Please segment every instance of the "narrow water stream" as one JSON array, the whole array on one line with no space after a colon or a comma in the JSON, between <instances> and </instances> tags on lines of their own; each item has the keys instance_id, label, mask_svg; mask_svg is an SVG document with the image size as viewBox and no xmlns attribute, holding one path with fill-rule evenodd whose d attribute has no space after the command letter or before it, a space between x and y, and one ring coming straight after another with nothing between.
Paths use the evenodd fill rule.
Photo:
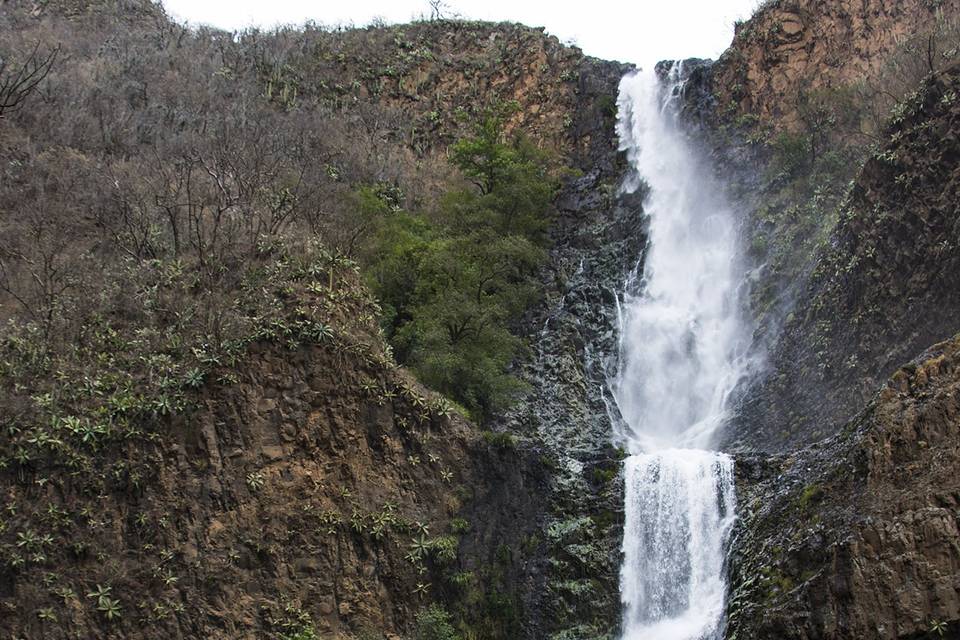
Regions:
<instances>
[{"instance_id":1,"label":"narrow water stream","mask_svg":"<svg viewBox=\"0 0 960 640\"><path fill-rule=\"evenodd\" d=\"M610 385L623 422L617 437L630 455L625 462L625 522L621 587L623 640L699 640L717 637L722 632L725 598L724 553L736 512L732 459L712 449L717 431L726 421L730 395L747 370L750 332L740 299L744 277L735 215L712 180L712 174L680 131L675 106L685 78L682 65L677 62L662 80L651 70L625 77L620 85L618 135L636 174L626 189L637 189L643 181L649 188L644 207L649 217L648 246L642 270L628 278L621 305L619 371Z\"/></svg>"}]
</instances>

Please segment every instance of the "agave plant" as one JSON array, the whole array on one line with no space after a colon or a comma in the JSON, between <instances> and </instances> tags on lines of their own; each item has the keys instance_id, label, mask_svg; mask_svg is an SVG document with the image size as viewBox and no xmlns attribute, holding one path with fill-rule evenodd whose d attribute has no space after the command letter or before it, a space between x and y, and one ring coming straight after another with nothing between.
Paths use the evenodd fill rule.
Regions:
<instances>
[{"instance_id":1,"label":"agave plant","mask_svg":"<svg viewBox=\"0 0 960 640\"><path fill-rule=\"evenodd\" d=\"M252 472L246 476L246 482L251 491L256 492L263 488L265 484L265 479L262 473L258 472Z\"/></svg>"},{"instance_id":2,"label":"agave plant","mask_svg":"<svg viewBox=\"0 0 960 640\"><path fill-rule=\"evenodd\" d=\"M428 555L433 547L432 541L422 534L416 538L412 539L409 549L409 555L411 555L418 560L422 559Z\"/></svg>"},{"instance_id":3,"label":"agave plant","mask_svg":"<svg viewBox=\"0 0 960 640\"><path fill-rule=\"evenodd\" d=\"M40 608L37 612L37 618L43 621L57 622L57 617L54 612L52 608Z\"/></svg>"},{"instance_id":4,"label":"agave plant","mask_svg":"<svg viewBox=\"0 0 960 640\"><path fill-rule=\"evenodd\" d=\"M106 618L109 622L121 618L121 613L120 604L118 600L105 596L98 599L97 608Z\"/></svg>"},{"instance_id":5,"label":"agave plant","mask_svg":"<svg viewBox=\"0 0 960 640\"><path fill-rule=\"evenodd\" d=\"M361 381L360 387L363 393L369 396L373 396L378 394L379 390L379 386L374 380L370 379L365 379Z\"/></svg>"},{"instance_id":6,"label":"agave plant","mask_svg":"<svg viewBox=\"0 0 960 640\"><path fill-rule=\"evenodd\" d=\"M350 526L355 532L359 534L363 533L367 527L366 518L359 510L355 509L351 513Z\"/></svg>"}]
</instances>

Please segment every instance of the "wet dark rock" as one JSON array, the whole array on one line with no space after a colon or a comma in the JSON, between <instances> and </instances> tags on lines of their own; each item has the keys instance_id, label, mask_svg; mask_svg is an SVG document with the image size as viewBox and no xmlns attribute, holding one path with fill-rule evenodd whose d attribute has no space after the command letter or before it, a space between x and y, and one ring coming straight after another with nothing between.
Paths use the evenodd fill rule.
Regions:
<instances>
[{"instance_id":1,"label":"wet dark rock","mask_svg":"<svg viewBox=\"0 0 960 640\"><path fill-rule=\"evenodd\" d=\"M960 444L960 340L958 336L927 351L914 362L898 370L863 411L833 437L792 453L758 463L765 471L757 474L757 459L739 459L740 517L732 547L728 638L765 638L815 640L831 638L955 638L960 630L960 529L958 523Z\"/></svg>"},{"instance_id":2,"label":"wet dark rock","mask_svg":"<svg viewBox=\"0 0 960 640\"><path fill-rule=\"evenodd\" d=\"M637 263L645 243L642 195L620 193L627 165L616 147L613 113L606 109L587 109L574 129L591 137L594 151L579 161L584 173L564 185L551 233L554 241L550 263L542 276L546 292L543 303L526 319L531 357L521 365L520 373L530 390L497 426L523 435L530 446L536 446L552 468L550 485L541 510L543 553L532 562L533 589L526 601L528 637L611 638L619 621L619 572L623 506L620 455L614 448L607 403L607 378L613 371L616 348L616 302L628 272ZM609 66L597 69L598 76L581 73L581 86L596 92L591 105L614 104L619 80L629 67Z\"/></svg>"},{"instance_id":3,"label":"wet dark rock","mask_svg":"<svg viewBox=\"0 0 960 640\"><path fill-rule=\"evenodd\" d=\"M960 227L956 224L958 190L960 183L960 101L943 99L960 91L960 66L929 82L908 106L909 112L885 132L887 142L867 161L840 207L840 219L829 243L817 258L770 353L769 373L744 398L726 446L741 449L783 450L828 436L861 408L881 381L915 353L957 331L960 310Z\"/></svg>"}]
</instances>

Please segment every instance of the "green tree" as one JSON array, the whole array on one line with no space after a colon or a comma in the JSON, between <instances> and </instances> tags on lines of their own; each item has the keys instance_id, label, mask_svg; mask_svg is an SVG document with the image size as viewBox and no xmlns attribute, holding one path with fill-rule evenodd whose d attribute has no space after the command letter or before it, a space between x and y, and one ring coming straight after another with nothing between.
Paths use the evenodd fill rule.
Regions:
<instances>
[{"instance_id":1,"label":"green tree","mask_svg":"<svg viewBox=\"0 0 960 640\"><path fill-rule=\"evenodd\" d=\"M520 137L505 142L503 126L508 109L498 108L483 117L472 135L452 145L451 160L473 186L450 188L433 211L412 214L376 204L373 190L358 193L359 213L376 217L376 228L362 257L369 282L382 302L387 333L399 361L413 368L424 383L456 400L481 420L506 406L522 385L508 370L524 346L516 331L519 319L541 292L536 274L545 257L547 216L557 187L545 155Z\"/></svg>"},{"instance_id":2,"label":"green tree","mask_svg":"<svg viewBox=\"0 0 960 640\"><path fill-rule=\"evenodd\" d=\"M515 150L503 142L505 120L517 109L515 103L508 103L490 109L485 113L475 128L474 134L455 143L450 150L451 161L478 187L483 194L492 193L499 185L508 180L517 161Z\"/></svg>"},{"instance_id":3,"label":"green tree","mask_svg":"<svg viewBox=\"0 0 960 640\"><path fill-rule=\"evenodd\" d=\"M450 622L450 614L439 605L432 604L417 615L417 624L413 640L459 640L459 636L455 631Z\"/></svg>"}]
</instances>

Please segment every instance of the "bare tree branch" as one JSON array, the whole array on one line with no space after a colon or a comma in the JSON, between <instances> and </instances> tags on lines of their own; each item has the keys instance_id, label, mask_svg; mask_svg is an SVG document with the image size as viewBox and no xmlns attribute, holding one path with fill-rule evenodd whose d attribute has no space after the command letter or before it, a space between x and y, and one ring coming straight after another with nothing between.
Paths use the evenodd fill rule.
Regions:
<instances>
[{"instance_id":1,"label":"bare tree branch","mask_svg":"<svg viewBox=\"0 0 960 640\"><path fill-rule=\"evenodd\" d=\"M21 107L28 96L48 75L55 61L60 50L59 43L46 57L39 54L40 45L39 40L25 61L16 69L10 68L6 59L0 56L0 117Z\"/></svg>"}]
</instances>

